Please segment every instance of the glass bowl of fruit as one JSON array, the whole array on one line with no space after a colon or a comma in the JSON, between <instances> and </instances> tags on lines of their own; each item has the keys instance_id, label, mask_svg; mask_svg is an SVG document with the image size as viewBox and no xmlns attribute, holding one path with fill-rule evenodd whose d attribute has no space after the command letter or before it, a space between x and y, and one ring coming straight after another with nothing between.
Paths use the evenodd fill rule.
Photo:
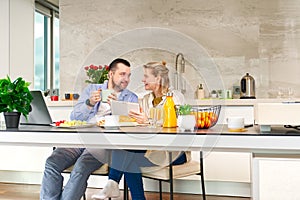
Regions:
<instances>
[{"instance_id":1,"label":"glass bowl of fruit","mask_svg":"<svg viewBox=\"0 0 300 200\"><path fill-rule=\"evenodd\" d=\"M203 106L195 105L197 106L192 106L191 113L192 114L194 114L196 119L196 123L195 128L198 129L207 129L212 127L217 123L219 116L221 108L221 106L220 105L210 106Z\"/></svg>"}]
</instances>

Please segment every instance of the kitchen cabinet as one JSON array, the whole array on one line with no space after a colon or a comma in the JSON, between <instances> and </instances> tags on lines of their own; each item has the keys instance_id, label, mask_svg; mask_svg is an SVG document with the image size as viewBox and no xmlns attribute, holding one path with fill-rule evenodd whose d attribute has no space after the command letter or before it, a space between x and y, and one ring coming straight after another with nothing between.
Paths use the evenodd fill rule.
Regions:
<instances>
[{"instance_id":1,"label":"kitchen cabinet","mask_svg":"<svg viewBox=\"0 0 300 200\"><path fill-rule=\"evenodd\" d=\"M251 183L251 153L227 152L210 152L205 159L205 174L206 180L213 181L239 182L242 183Z\"/></svg>"},{"instance_id":2,"label":"kitchen cabinet","mask_svg":"<svg viewBox=\"0 0 300 200\"><path fill-rule=\"evenodd\" d=\"M263 155L255 154L253 160L253 189L252 187L253 195L253 200L266 200L273 199L271 200L294 199L300 199L299 187L300 183L300 155Z\"/></svg>"}]
</instances>

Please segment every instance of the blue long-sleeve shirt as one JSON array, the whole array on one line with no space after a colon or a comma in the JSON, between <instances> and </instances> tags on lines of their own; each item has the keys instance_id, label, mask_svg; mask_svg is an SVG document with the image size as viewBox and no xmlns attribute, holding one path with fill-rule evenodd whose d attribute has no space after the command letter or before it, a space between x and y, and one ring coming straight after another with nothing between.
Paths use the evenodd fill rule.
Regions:
<instances>
[{"instance_id":1,"label":"blue long-sleeve shirt","mask_svg":"<svg viewBox=\"0 0 300 200\"><path fill-rule=\"evenodd\" d=\"M90 98L91 91L95 91L99 89L103 89L101 90L107 89L107 82L106 82L102 84L91 84L86 87L83 91L78 100L78 101L74 107L73 111L71 112L70 119L73 120L89 121L90 120L97 114L99 106L100 106L101 102L96 103L94 107L91 109L89 109L85 102L86 102L86 100ZM127 89L124 89L120 94L118 98L119 101L135 102L135 103L139 101L137 95Z\"/></svg>"}]
</instances>

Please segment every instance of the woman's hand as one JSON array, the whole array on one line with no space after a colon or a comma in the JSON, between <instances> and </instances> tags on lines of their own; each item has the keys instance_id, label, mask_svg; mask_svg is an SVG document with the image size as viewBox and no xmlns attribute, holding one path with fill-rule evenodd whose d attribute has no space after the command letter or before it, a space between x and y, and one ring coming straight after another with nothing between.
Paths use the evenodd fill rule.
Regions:
<instances>
[{"instance_id":1,"label":"woman's hand","mask_svg":"<svg viewBox=\"0 0 300 200\"><path fill-rule=\"evenodd\" d=\"M148 118L144 112L139 113L131 110L128 115L133 118L138 122L136 123L142 124L149 123L149 122Z\"/></svg>"}]
</instances>

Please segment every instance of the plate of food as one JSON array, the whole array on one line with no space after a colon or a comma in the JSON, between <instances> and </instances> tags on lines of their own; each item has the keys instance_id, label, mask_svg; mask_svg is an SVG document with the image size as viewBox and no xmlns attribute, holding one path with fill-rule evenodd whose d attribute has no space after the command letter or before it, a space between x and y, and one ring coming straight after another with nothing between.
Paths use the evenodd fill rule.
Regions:
<instances>
[{"instance_id":1,"label":"plate of food","mask_svg":"<svg viewBox=\"0 0 300 200\"><path fill-rule=\"evenodd\" d=\"M56 122L52 124L51 125L51 126L59 128L74 128L72 129L79 128L85 128L94 126L95 124L85 122L87 121L76 120L66 121L68 120L61 120Z\"/></svg>"},{"instance_id":2,"label":"plate of food","mask_svg":"<svg viewBox=\"0 0 300 200\"><path fill-rule=\"evenodd\" d=\"M127 116L124 116L120 115L119 118L118 125L116 126L106 126L105 123L105 119L106 118L102 117L101 118L97 120L97 126L99 126L103 128L110 129L117 129L119 127L129 127L136 126L139 124L135 121L136 120Z\"/></svg>"}]
</instances>

